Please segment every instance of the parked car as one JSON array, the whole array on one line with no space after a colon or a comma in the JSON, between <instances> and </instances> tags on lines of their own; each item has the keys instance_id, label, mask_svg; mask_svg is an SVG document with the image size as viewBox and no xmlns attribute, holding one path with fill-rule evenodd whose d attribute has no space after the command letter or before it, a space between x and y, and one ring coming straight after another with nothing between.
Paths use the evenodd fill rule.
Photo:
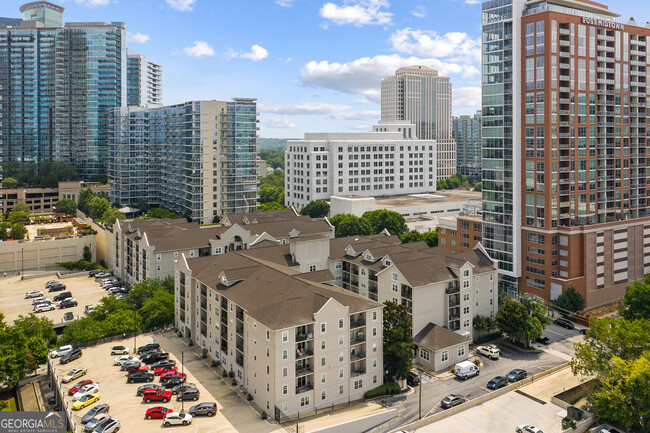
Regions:
<instances>
[{"instance_id":1,"label":"parked car","mask_svg":"<svg viewBox=\"0 0 650 433\"><path fill-rule=\"evenodd\" d=\"M64 284L60 281L56 280L50 280L52 281L48 281L45 285L46 288L48 289L53 286L63 285Z\"/></svg>"},{"instance_id":2,"label":"parked car","mask_svg":"<svg viewBox=\"0 0 650 433\"><path fill-rule=\"evenodd\" d=\"M160 376L160 382L163 383L172 379L179 378L184 380L186 379L186 375L185 373L181 373L175 372L177 373L172 373L164 374Z\"/></svg>"},{"instance_id":3,"label":"parked car","mask_svg":"<svg viewBox=\"0 0 650 433\"><path fill-rule=\"evenodd\" d=\"M172 397L171 391L167 390L159 389L149 389L144 391L143 396L143 400L148 403L150 403L153 401L161 401L166 404Z\"/></svg>"},{"instance_id":4,"label":"parked car","mask_svg":"<svg viewBox=\"0 0 650 433\"><path fill-rule=\"evenodd\" d=\"M164 418L167 413L173 412L173 410L162 406L156 406L146 410L145 414L145 418L150 420L151 419L160 419Z\"/></svg>"},{"instance_id":5,"label":"parked car","mask_svg":"<svg viewBox=\"0 0 650 433\"><path fill-rule=\"evenodd\" d=\"M68 298L71 298L72 296L70 291L66 291L61 293L53 297L53 301L56 302L61 301Z\"/></svg>"},{"instance_id":6,"label":"parked car","mask_svg":"<svg viewBox=\"0 0 650 433\"><path fill-rule=\"evenodd\" d=\"M568 320L563 318L559 318L555 320L554 319L554 324L571 330L575 328L574 324Z\"/></svg>"},{"instance_id":7,"label":"parked car","mask_svg":"<svg viewBox=\"0 0 650 433\"><path fill-rule=\"evenodd\" d=\"M530 425L519 425L515 428L516 433L543 433L542 430L534 426Z\"/></svg>"},{"instance_id":8,"label":"parked car","mask_svg":"<svg viewBox=\"0 0 650 433\"><path fill-rule=\"evenodd\" d=\"M86 424L92 419L99 414L108 413L108 412L110 408L109 404L102 404L97 406L96 406L91 409L82 417L81 422L82 424Z\"/></svg>"},{"instance_id":9,"label":"parked car","mask_svg":"<svg viewBox=\"0 0 650 433\"><path fill-rule=\"evenodd\" d=\"M62 283L60 283L56 285L52 285L48 287L48 292L55 292L62 291L66 289L66 286Z\"/></svg>"},{"instance_id":10,"label":"parked car","mask_svg":"<svg viewBox=\"0 0 650 433\"><path fill-rule=\"evenodd\" d=\"M500 350L496 345L492 344L488 345L486 345L478 346L476 350L479 354L483 355L491 359L495 360L499 359L500 355Z\"/></svg>"},{"instance_id":11,"label":"parked car","mask_svg":"<svg viewBox=\"0 0 650 433\"><path fill-rule=\"evenodd\" d=\"M545 345L549 345L551 341L549 340L551 339L543 334L536 339L537 343L538 342Z\"/></svg>"},{"instance_id":12,"label":"parked car","mask_svg":"<svg viewBox=\"0 0 650 433\"><path fill-rule=\"evenodd\" d=\"M66 345L62 346L50 353L50 358L55 358L60 357L64 355L73 350L73 349L72 345Z\"/></svg>"},{"instance_id":13,"label":"parked car","mask_svg":"<svg viewBox=\"0 0 650 433\"><path fill-rule=\"evenodd\" d=\"M94 383L92 382L94 381L86 379L88 380L83 380L76 383L73 387L68 390L68 395L72 396L82 388L85 386Z\"/></svg>"},{"instance_id":14,"label":"parked car","mask_svg":"<svg viewBox=\"0 0 650 433\"><path fill-rule=\"evenodd\" d=\"M128 370L127 371L127 375L138 372L148 372L148 366L141 364L140 366L132 368Z\"/></svg>"},{"instance_id":15,"label":"parked car","mask_svg":"<svg viewBox=\"0 0 650 433\"><path fill-rule=\"evenodd\" d=\"M140 362L140 359L131 355L125 354L127 355L122 355L114 359L114 361L113 365L122 365L127 362L136 362L134 361Z\"/></svg>"},{"instance_id":16,"label":"parked car","mask_svg":"<svg viewBox=\"0 0 650 433\"><path fill-rule=\"evenodd\" d=\"M462 395L456 394L450 394L445 397L441 402L441 407L446 409L447 408L453 407L460 404L464 403L466 400Z\"/></svg>"},{"instance_id":17,"label":"parked car","mask_svg":"<svg viewBox=\"0 0 650 433\"><path fill-rule=\"evenodd\" d=\"M215 402L203 402L199 404L192 406L188 413L194 417L198 415L206 415L210 417L215 415L217 412L217 406Z\"/></svg>"},{"instance_id":18,"label":"parked car","mask_svg":"<svg viewBox=\"0 0 650 433\"><path fill-rule=\"evenodd\" d=\"M130 373L127 378L127 382L129 383L142 382L152 382L154 379L154 375L145 371L140 371L138 372Z\"/></svg>"},{"instance_id":19,"label":"parked car","mask_svg":"<svg viewBox=\"0 0 650 433\"><path fill-rule=\"evenodd\" d=\"M63 319L65 321L70 321L74 320L74 314L71 312L66 312L65 314L64 312Z\"/></svg>"},{"instance_id":20,"label":"parked car","mask_svg":"<svg viewBox=\"0 0 650 433\"><path fill-rule=\"evenodd\" d=\"M37 297L32 300L32 305L34 306L38 304L45 303L51 303L51 300L45 297L41 296L42 297Z\"/></svg>"},{"instance_id":21,"label":"parked car","mask_svg":"<svg viewBox=\"0 0 650 433\"><path fill-rule=\"evenodd\" d=\"M74 298L69 298L62 301L60 301L58 305L60 309L75 307L78 305L78 301Z\"/></svg>"},{"instance_id":22,"label":"parked car","mask_svg":"<svg viewBox=\"0 0 650 433\"><path fill-rule=\"evenodd\" d=\"M31 290L33 291L28 291L25 295L25 299L36 298L44 296L42 291L35 290Z\"/></svg>"},{"instance_id":23,"label":"parked car","mask_svg":"<svg viewBox=\"0 0 650 433\"><path fill-rule=\"evenodd\" d=\"M479 367L474 364L473 362L469 361L463 361L455 364L454 371L455 376L461 379L465 380L472 377L479 375L480 371Z\"/></svg>"},{"instance_id":24,"label":"parked car","mask_svg":"<svg viewBox=\"0 0 650 433\"><path fill-rule=\"evenodd\" d=\"M504 387L508 385L508 379L505 378L507 377L500 376L496 376L489 381L486 388L495 390Z\"/></svg>"},{"instance_id":25,"label":"parked car","mask_svg":"<svg viewBox=\"0 0 650 433\"><path fill-rule=\"evenodd\" d=\"M94 433L114 433L120 430L120 423L118 419L112 418L108 423L97 428Z\"/></svg>"},{"instance_id":26,"label":"parked car","mask_svg":"<svg viewBox=\"0 0 650 433\"><path fill-rule=\"evenodd\" d=\"M99 384L97 383L93 383L84 386L81 388L72 396L73 400L78 400L85 395L93 394L99 392Z\"/></svg>"},{"instance_id":27,"label":"parked car","mask_svg":"<svg viewBox=\"0 0 650 433\"><path fill-rule=\"evenodd\" d=\"M125 346L120 345L116 346L112 346L110 355L127 355L130 353L130 349Z\"/></svg>"},{"instance_id":28,"label":"parked car","mask_svg":"<svg viewBox=\"0 0 650 433\"><path fill-rule=\"evenodd\" d=\"M159 368L164 367L168 370L168 367L174 367L176 363L174 360L166 359L155 362L149 367L154 371Z\"/></svg>"},{"instance_id":29,"label":"parked car","mask_svg":"<svg viewBox=\"0 0 650 433\"><path fill-rule=\"evenodd\" d=\"M100 399L100 395L98 394L86 394L77 400L72 404L72 408L75 410L79 410L92 404L96 402Z\"/></svg>"},{"instance_id":30,"label":"parked car","mask_svg":"<svg viewBox=\"0 0 650 433\"><path fill-rule=\"evenodd\" d=\"M106 413L100 413L89 420L86 424L84 428L84 433L94 432L99 426L107 424L112 418L110 414ZM94 409L94 408L90 410L92 411Z\"/></svg>"},{"instance_id":31,"label":"parked car","mask_svg":"<svg viewBox=\"0 0 650 433\"><path fill-rule=\"evenodd\" d=\"M155 384L145 384L147 385L142 385L138 387L136 394L136 396L142 396L146 390L151 389L163 389L163 387L159 385Z\"/></svg>"},{"instance_id":32,"label":"parked car","mask_svg":"<svg viewBox=\"0 0 650 433\"><path fill-rule=\"evenodd\" d=\"M137 354L142 354L140 353L146 352L152 350L159 349L160 347L161 346L157 343L149 343L149 344L142 346L137 349Z\"/></svg>"},{"instance_id":33,"label":"parked car","mask_svg":"<svg viewBox=\"0 0 650 433\"><path fill-rule=\"evenodd\" d=\"M101 271L96 274L95 273L95 278L100 279L110 277L111 274L109 272L105 271Z\"/></svg>"},{"instance_id":34,"label":"parked car","mask_svg":"<svg viewBox=\"0 0 650 433\"><path fill-rule=\"evenodd\" d=\"M63 356L61 358L59 362L62 364L65 364L74 360L79 359L82 355L82 353L81 349L77 348L78 349L73 349L69 352Z\"/></svg>"},{"instance_id":35,"label":"parked car","mask_svg":"<svg viewBox=\"0 0 650 433\"><path fill-rule=\"evenodd\" d=\"M173 395L177 395L178 393L188 389L195 388L196 388L196 384L192 383L188 383L187 382L174 386L171 390L171 391Z\"/></svg>"},{"instance_id":36,"label":"parked car","mask_svg":"<svg viewBox=\"0 0 650 433\"><path fill-rule=\"evenodd\" d=\"M196 401L200 398L200 393L198 389L194 388L189 388L179 392L177 395L177 401L186 401L191 400Z\"/></svg>"},{"instance_id":37,"label":"parked car","mask_svg":"<svg viewBox=\"0 0 650 433\"><path fill-rule=\"evenodd\" d=\"M408 371L406 379L407 381L407 385L412 386L418 386L420 382L419 375L416 374L416 373Z\"/></svg>"},{"instance_id":38,"label":"parked car","mask_svg":"<svg viewBox=\"0 0 650 433\"><path fill-rule=\"evenodd\" d=\"M621 433L619 430L613 427L608 427L599 430L598 433Z\"/></svg>"},{"instance_id":39,"label":"parked car","mask_svg":"<svg viewBox=\"0 0 650 433\"><path fill-rule=\"evenodd\" d=\"M56 305L49 303L45 303L41 304L37 304L34 308L34 312L37 313L48 311L52 311L56 309Z\"/></svg>"},{"instance_id":40,"label":"parked car","mask_svg":"<svg viewBox=\"0 0 650 433\"><path fill-rule=\"evenodd\" d=\"M510 382L514 382L522 380L526 378L528 373L524 370L520 369L514 369L506 375L507 380Z\"/></svg>"},{"instance_id":41,"label":"parked car","mask_svg":"<svg viewBox=\"0 0 650 433\"><path fill-rule=\"evenodd\" d=\"M183 425L185 426L191 424L193 416L189 414L185 414L177 412L171 412L166 414L163 420L163 424L166 428L172 425Z\"/></svg>"},{"instance_id":42,"label":"parked car","mask_svg":"<svg viewBox=\"0 0 650 433\"><path fill-rule=\"evenodd\" d=\"M80 377L85 375L87 373L87 369L83 368L79 368L71 370L61 379L62 383L68 383Z\"/></svg>"},{"instance_id":43,"label":"parked car","mask_svg":"<svg viewBox=\"0 0 650 433\"><path fill-rule=\"evenodd\" d=\"M88 277L95 277L100 273L104 271L99 270L92 270L90 271L89 272Z\"/></svg>"},{"instance_id":44,"label":"parked car","mask_svg":"<svg viewBox=\"0 0 650 433\"><path fill-rule=\"evenodd\" d=\"M579 330L580 334L585 335L586 335L586 334L589 329L590 328L582 328Z\"/></svg>"},{"instance_id":45,"label":"parked car","mask_svg":"<svg viewBox=\"0 0 650 433\"><path fill-rule=\"evenodd\" d=\"M115 298L115 299L119 300L126 299L128 295L126 294L128 293L121 292L114 294Z\"/></svg>"},{"instance_id":46,"label":"parked car","mask_svg":"<svg viewBox=\"0 0 650 433\"><path fill-rule=\"evenodd\" d=\"M84 313L87 315L96 310L94 305L87 305L86 307L85 305Z\"/></svg>"},{"instance_id":47,"label":"parked car","mask_svg":"<svg viewBox=\"0 0 650 433\"><path fill-rule=\"evenodd\" d=\"M174 366L170 368L168 367L160 367L154 370L154 375L159 376L163 374L170 373L174 373L178 371L178 367Z\"/></svg>"},{"instance_id":48,"label":"parked car","mask_svg":"<svg viewBox=\"0 0 650 433\"><path fill-rule=\"evenodd\" d=\"M126 362L121 365L120 371L128 371L139 368L140 366L145 365L139 360L133 360L135 361L130 361Z\"/></svg>"},{"instance_id":49,"label":"parked car","mask_svg":"<svg viewBox=\"0 0 650 433\"><path fill-rule=\"evenodd\" d=\"M176 386L185 382L185 379L177 378L173 378L171 379L166 381L162 383L161 384L163 388L168 389L174 388Z\"/></svg>"},{"instance_id":50,"label":"parked car","mask_svg":"<svg viewBox=\"0 0 650 433\"><path fill-rule=\"evenodd\" d=\"M161 352L160 353L150 354L147 355L142 357L142 362L143 362L149 365L154 363L168 358L170 354Z\"/></svg>"}]
</instances>

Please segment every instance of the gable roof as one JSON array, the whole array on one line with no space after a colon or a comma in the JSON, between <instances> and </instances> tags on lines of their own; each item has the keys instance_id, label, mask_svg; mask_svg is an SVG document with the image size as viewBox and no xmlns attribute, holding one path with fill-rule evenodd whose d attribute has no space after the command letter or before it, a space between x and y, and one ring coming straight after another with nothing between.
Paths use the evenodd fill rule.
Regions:
<instances>
[{"instance_id":1,"label":"gable roof","mask_svg":"<svg viewBox=\"0 0 650 433\"><path fill-rule=\"evenodd\" d=\"M414 343L431 351L434 352L467 342L471 342L471 340L459 334L444 327L429 322L414 338Z\"/></svg>"}]
</instances>

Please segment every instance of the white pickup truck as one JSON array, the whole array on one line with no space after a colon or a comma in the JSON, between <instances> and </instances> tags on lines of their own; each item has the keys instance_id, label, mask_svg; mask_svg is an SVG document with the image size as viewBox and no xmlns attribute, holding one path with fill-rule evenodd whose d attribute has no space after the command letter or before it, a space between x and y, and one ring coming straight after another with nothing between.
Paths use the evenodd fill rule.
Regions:
<instances>
[{"instance_id":1,"label":"white pickup truck","mask_svg":"<svg viewBox=\"0 0 650 433\"><path fill-rule=\"evenodd\" d=\"M476 350L477 352L478 353L488 357L494 360L499 359L500 355L500 349L495 345L485 345L483 346L478 346Z\"/></svg>"}]
</instances>

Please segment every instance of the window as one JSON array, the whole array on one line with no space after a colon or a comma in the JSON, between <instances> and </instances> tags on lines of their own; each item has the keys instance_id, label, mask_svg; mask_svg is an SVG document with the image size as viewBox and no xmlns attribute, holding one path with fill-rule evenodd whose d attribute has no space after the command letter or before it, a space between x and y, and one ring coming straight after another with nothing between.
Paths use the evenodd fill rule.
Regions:
<instances>
[{"instance_id":1,"label":"window","mask_svg":"<svg viewBox=\"0 0 650 433\"><path fill-rule=\"evenodd\" d=\"M339 270L342 269L342 263L341 261L337 261L336 263L335 261L335 269Z\"/></svg>"},{"instance_id":2,"label":"window","mask_svg":"<svg viewBox=\"0 0 650 433\"><path fill-rule=\"evenodd\" d=\"M267 358L270 357L270 352L269 348L266 348L266 354Z\"/></svg>"},{"instance_id":3,"label":"window","mask_svg":"<svg viewBox=\"0 0 650 433\"><path fill-rule=\"evenodd\" d=\"M284 343L288 342L288 331L283 331L282 334L282 342Z\"/></svg>"},{"instance_id":4,"label":"window","mask_svg":"<svg viewBox=\"0 0 650 433\"><path fill-rule=\"evenodd\" d=\"M469 288L470 284L469 280L465 280L464 282L463 280L463 288Z\"/></svg>"},{"instance_id":5,"label":"window","mask_svg":"<svg viewBox=\"0 0 650 433\"><path fill-rule=\"evenodd\" d=\"M282 411L286 413L288 410L288 403L286 402L284 402L282 406Z\"/></svg>"},{"instance_id":6,"label":"window","mask_svg":"<svg viewBox=\"0 0 650 433\"><path fill-rule=\"evenodd\" d=\"M344 319L339 319L338 322L338 327L339 329L343 329L344 327Z\"/></svg>"},{"instance_id":7,"label":"window","mask_svg":"<svg viewBox=\"0 0 650 433\"><path fill-rule=\"evenodd\" d=\"M372 347L372 351L375 352L377 351L377 345L375 342Z\"/></svg>"},{"instance_id":8,"label":"window","mask_svg":"<svg viewBox=\"0 0 650 433\"><path fill-rule=\"evenodd\" d=\"M326 383L326 374L324 373L322 374L321 375L321 383Z\"/></svg>"},{"instance_id":9,"label":"window","mask_svg":"<svg viewBox=\"0 0 650 433\"><path fill-rule=\"evenodd\" d=\"M323 357L321 359L321 366L325 366L326 364L326 359L327 358Z\"/></svg>"},{"instance_id":10,"label":"window","mask_svg":"<svg viewBox=\"0 0 650 433\"><path fill-rule=\"evenodd\" d=\"M345 386L341 385L339 387L339 393L341 396L344 392L344 387Z\"/></svg>"},{"instance_id":11,"label":"window","mask_svg":"<svg viewBox=\"0 0 650 433\"><path fill-rule=\"evenodd\" d=\"M469 277L469 275L470 271L466 269L467 270L463 270L463 277Z\"/></svg>"},{"instance_id":12,"label":"window","mask_svg":"<svg viewBox=\"0 0 650 433\"><path fill-rule=\"evenodd\" d=\"M326 323L321 323L320 327L321 331L321 333L325 333L326 331Z\"/></svg>"},{"instance_id":13,"label":"window","mask_svg":"<svg viewBox=\"0 0 650 433\"><path fill-rule=\"evenodd\" d=\"M338 342L340 346L344 344L344 338L343 336L339 336L338 341Z\"/></svg>"},{"instance_id":14,"label":"window","mask_svg":"<svg viewBox=\"0 0 650 433\"><path fill-rule=\"evenodd\" d=\"M286 367L285 366L282 370L282 377L287 377L288 375L288 368Z\"/></svg>"},{"instance_id":15,"label":"window","mask_svg":"<svg viewBox=\"0 0 650 433\"><path fill-rule=\"evenodd\" d=\"M393 272L392 275L392 280L394 281L398 281L398 274L395 272Z\"/></svg>"},{"instance_id":16,"label":"window","mask_svg":"<svg viewBox=\"0 0 650 433\"><path fill-rule=\"evenodd\" d=\"M470 308L468 307L464 307L463 310L463 314L469 314Z\"/></svg>"},{"instance_id":17,"label":"window","mask_svg":"<svg viewBox=\"0 0 650 433\"><path fill-rule=\"evenodd\" d=\"M288 352L286 349L282 351L282 358L283 360L287 360L288 356Z\"/></svg>"},{"instance_id":18,"label":"window","mask_svg":"<svg viewBox=\"0 0 650 433\"><path fill-rule=\"evenodd\" d=\"M373 327L372 332L373 337L377 335L377 328L375 327Z\"/></svg>"},{"instance_id":19,"label":"window","mask_svg":"<svg viewBox=\"0 0 650 433\"><path fill-rule=\"evenodd\" d=\"M325 350L326 345L325 340L322 340L321 343L321 350Z\"/></svg>"},{"instance_id":20,"label":"window","mask_svg":"<svg viewBox=\"0 0 650 433\"><path fill-rule=\"evenodd\" d=\"M288 387L287 385L283 385L282 388L282 393L283 395L287 395L288 393Z\"/></svg>"},{"instance_id":21,"label":"window","mask_svg":"<svg viewBox=\"0 0 650 433\"><path fill-rule=\"evenodd\" d=\"M444 362L448 361L449 357L449 352L447 351L443 351L441 354L441 361Z\"/></svg>"},{"instance_id":22,"label":"window","mask_svg":"<svg viewBox=\"0 0 650 433\"><path fill-rule=\"evenodd\" d=\"M465 355L465 346L460 346L462 347L458 347L457 353L459 358Z\"/></svg>"},{"instance_id":23,"label":"window","mask_svg":"<svg viewBox=\"0 0 650 433\"><path fill-rule=\"evenodd\" d=\"M300 406L302 407L309 406L309 396L306 396L301 398Z\"/></svg>"},{"instance_id":24,"label":"window","mask_svg":"<svg viewBox=\"0 0 650 433\"><path fill-rule=\"evenodd\" d=\"M394 283L392 285L392 291L397 293L398 291L398 285Z\"/></svg>"},{"instance_id":25,"label":"window","mask_svg":"<svg viewBox=\"0 0 650 433\"><path fill-rule=\"evenodd\" d=\"M156 254L156 261L161 261L161 254Z\"/></svg>"},{"instance_id":26,"label":"window","mask_svg":"<svg viewBox=\"0 0 650 433\"><path fill-rule=\"evenodd\" d=\"M343 369L339 369L339 378L343 378L344 376L344 371Z\"/></svg>"},{"instance_id":27,"label":"window","mask_svg":"<svg viewBox=\"0 0 650 433\"><path fill-rule=\"evenodd\" d=\"M377 382L377 375L373 375L373 384L376 384Z\"/></svg>"},{"instance_id":28,"label":"window","mask_svg":"<svg viewBox=\"0 0 650 433\"><path fill-rule=\"evenodd\" d=\"M372 367L375 368L377 367L377 361L378 360L374 359L372 361Z\"/></svg>"},{"instance_id":29,"label":"window","mask_svg":"<svg viewBox=\"0 0 650 433\"><path fill-rule=\"evenodd\" d=\"M267 392L271 391L270 390L270 386L268 382L266 385Z\"/></svg>"},{"instance_id":30,"label":"window","mask_svg":"<svg viewBox=\"0 0 650 433\"><path fill-rule=\"evenodd\" d=\"M463 301L469 301L470 297L469 293L467 293L463 295Z\"/></svg>"},{"instance_id":31,"label":"window","mask_svg":"<svg viewBox=\"0 0 650 433\"><path fill-rule=\"evenodd\" d=\"M161 270L161 265L159 264L156 265L156 270L159 271Z\"/></svg>"},{"instance_id":32,"label":"window","mask_svg":"<svg viewBox=\"0 0 650 433\"><path fill-rule=\"evenodd\" d=\"M326 400L326 391L322 391L321 395L321 399L324 400Z\"/></svg>"},{"instance_id":33,"label":"window","mask_svg":"<svg viewBox=\"0 0 650 433\"><path fill-rule=\"evenodd\" d=\"M372 314L372 320L375 321L376 321L378 316L377 311L373 311Z\"/></svg>"},{"instance_id":34,"label":"window","mask_svg":"<svg viewBox=\"0 0 650 433\"><path fill-rule=\"evenodd\" d=\"M270 331L268 330L266 330L266 338L268 342L270 339Z\"/></svg>"},{"instance_id":35,"label":"window","mask_svg":"<svg viewBox=\"0 0 650 433\"><path fill-rule=\"evenodd\" d=\"M179 255L178 251L176 251L173 253L174 257L178 257Z\"/></svg>"},{"instance_id":36,"label":"window","mask_svg":"<svg viewBox=\"0 0 650 433\"><path fill-rule=\"evenodd\" d=\"M270 373L270 366L267 365L266 367L267 375L271 374Z\"/></svg>"},{"instance_id":37,"label":"window","mask_svg":"<svg viewBox=\"0 0 650 433\"><path fill-rule=\"evenodd\" d=\"M420 358L421 358L427 361L430 361L430 353L428 350L420 349Z\"/></svg>"},{"instance_id":38,"label":"window","mask_svg":"<svg viewBox=\"0 0 650 433\"><path fill-rule=\"evenodd\" d=\"M339 362L343 362L344 358L343 352L340 352L339 356L338 360L339 358Z\"/></svg>"},{"instance_id":39,"label":"window","mask_svg":"<svg viewBox=\"0 0 650 433\"><path fill-rule=\"evenodd\" d=\"M359 380L354 382L354 389L361 389L363 386L362 380Z\"/></svg>"}]
</instances>

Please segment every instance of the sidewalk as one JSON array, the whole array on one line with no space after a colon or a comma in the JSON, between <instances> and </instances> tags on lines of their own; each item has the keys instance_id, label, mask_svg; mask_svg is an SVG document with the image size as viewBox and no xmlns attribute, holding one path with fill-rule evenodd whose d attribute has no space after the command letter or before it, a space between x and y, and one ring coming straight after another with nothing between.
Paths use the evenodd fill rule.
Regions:
<instances>
[{"instance_id":1,"label":"sidewalk","mask_svg":"<svg viewBox=\"0 0 650 433\"><path fill-rule=\"evenodd\" d=\"M566 390L574 387L593 378L588 376L574 376L570 368L568 367L534 382L519 389L525 394L546 402L551 402L553 396Z\"/></svg>"}]
</instances>

